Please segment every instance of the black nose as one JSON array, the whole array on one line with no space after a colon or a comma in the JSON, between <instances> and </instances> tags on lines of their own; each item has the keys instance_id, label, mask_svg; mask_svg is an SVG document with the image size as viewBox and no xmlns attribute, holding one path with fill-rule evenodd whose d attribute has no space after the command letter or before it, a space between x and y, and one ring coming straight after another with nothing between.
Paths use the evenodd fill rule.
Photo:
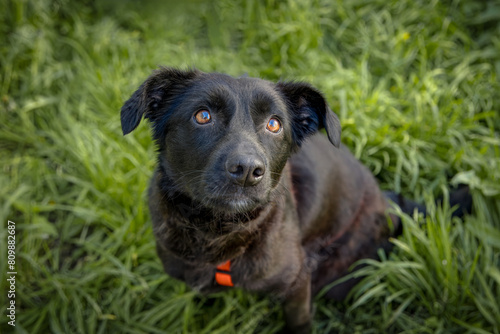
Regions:
<instances>
[{"instance_id":1,"label":"black nose","mask_svg":"<svg viewBox=\"0 0 500 334\"><path fill-rule=\"evenodd\" d=\"M265 166L263 162L259 157L251 155L246 156L230 157L226 162L226 169L228 173L230 178L236 183L243 186L253 186L259 183L263 178L265 171Z\"/></svg>"}]
</instances>

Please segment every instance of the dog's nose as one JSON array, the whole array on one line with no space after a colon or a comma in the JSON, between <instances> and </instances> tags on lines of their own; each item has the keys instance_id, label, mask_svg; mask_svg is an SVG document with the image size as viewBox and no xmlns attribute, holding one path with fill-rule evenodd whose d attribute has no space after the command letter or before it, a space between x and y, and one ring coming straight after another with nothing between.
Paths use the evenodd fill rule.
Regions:
<instances>
[{"instance_id":1,"label":"dog's nose","mask_svg":"<svg viewBox=\"0 0 500 334\"><path fill-rule=\"evenodd\" d=\"M226 162L226 169L231 179L236 183L243 186L253 186L259 183L263 178L265 171L265 166L263 162L259 157L255 156L240 156L235 158L229 158Z\"/></svg>"}]
</instances>

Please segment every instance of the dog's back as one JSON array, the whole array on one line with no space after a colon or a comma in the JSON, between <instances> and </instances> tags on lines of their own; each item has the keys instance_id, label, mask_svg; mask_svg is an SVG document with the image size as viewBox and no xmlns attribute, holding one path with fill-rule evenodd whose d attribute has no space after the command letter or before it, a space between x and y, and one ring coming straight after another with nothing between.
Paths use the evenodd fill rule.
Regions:
<instances>
[{"instance_id":1,"label":"dog's back","mask_svg":"<svg viewBox=\"0 0 500 334\"><path fill-rule=\"evenodd\" d=\"M350 266L359 259L375 257L378 248L386 242L391 233L385 214L388 204L372 174L343 146L338 150L331 150L331 146L323 135L318 134L309 138L298 153L290 159L293 183L293 190L297 203L297 209L302 232L302 243L308 254L310 268L312 272L312 289L314 294L325 285L346 274ZM394 224L399 224L397 217L393 217Z\"/></svg>"}]
</instances>

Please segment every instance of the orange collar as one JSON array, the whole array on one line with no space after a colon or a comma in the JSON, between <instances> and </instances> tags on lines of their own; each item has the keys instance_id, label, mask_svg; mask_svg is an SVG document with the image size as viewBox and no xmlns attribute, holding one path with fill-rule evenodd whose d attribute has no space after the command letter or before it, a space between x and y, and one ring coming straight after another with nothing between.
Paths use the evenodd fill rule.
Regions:
<instances>
[{"instance_id":1,"label":"orange collar","mask_svg":"<svg viewBox=\"0 0 500 334\"><path fill-rule=\"evenodd\" d=\"M231 264L230 260L229 260L224 263L219 265L216 267L217 271L215 275L216 282L220 285L226 286L230 286L230 287L234 286L231 276L230 271Z\"/></svg>"}]
</instances>

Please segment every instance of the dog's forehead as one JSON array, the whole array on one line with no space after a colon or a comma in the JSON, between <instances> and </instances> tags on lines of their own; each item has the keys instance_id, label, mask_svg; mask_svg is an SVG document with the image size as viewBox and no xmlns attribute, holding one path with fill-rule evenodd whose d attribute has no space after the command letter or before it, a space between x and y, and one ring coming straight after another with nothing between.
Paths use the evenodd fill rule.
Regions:
<instances>
[{"instance_id":1,"label":"dog's forehead","mask_svg":"<svg viewBox=\"0 0 500 334\"><path fill-rule=\"evenodd\" d=\"M197 83L197 90L201 93L210 93L216 91L221 92L225 92L234 96L237 96L244 101L250 102L255 100L273 103L282 102L281 96L276 89L276 85L272 82L258 78L248 77L243 77L235 78L226 74L214 73L209 73L202 76Z\"/></svg>"}]
</instances>

